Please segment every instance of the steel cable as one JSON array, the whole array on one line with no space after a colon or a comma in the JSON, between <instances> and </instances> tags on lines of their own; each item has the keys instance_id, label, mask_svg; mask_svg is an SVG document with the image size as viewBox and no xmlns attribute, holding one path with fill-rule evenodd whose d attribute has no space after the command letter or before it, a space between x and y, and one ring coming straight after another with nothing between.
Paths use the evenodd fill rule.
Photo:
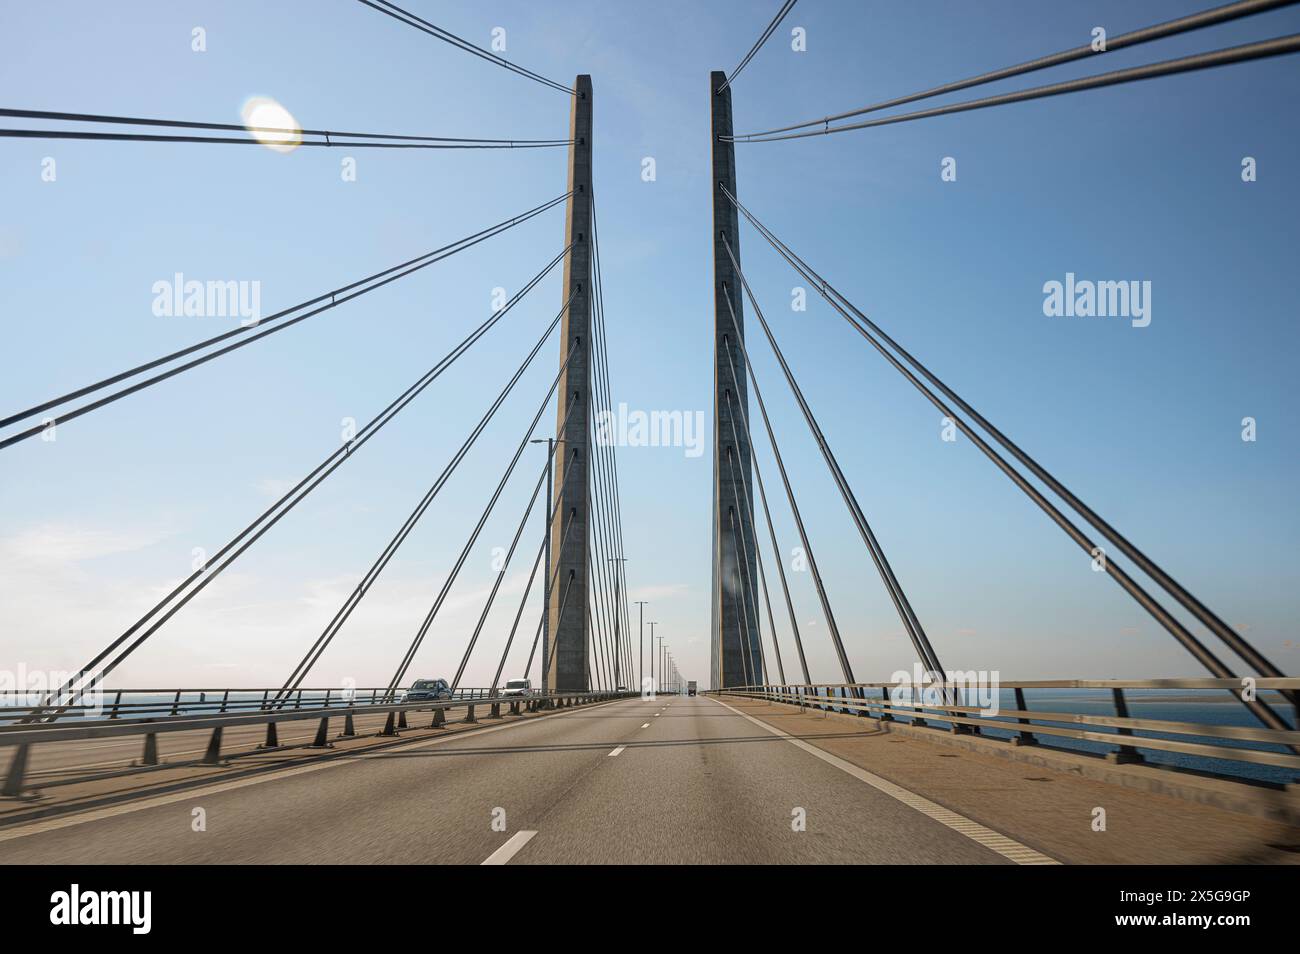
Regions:
<instances>
[{"instance_id":1,"label":"steel cable","mask_svg":"<svg viewBox=\"0 0 1300 954\"><path fill-rule=\"evenodd\" d=\"M0 420L1 428L107 387L256 328L263 329L251 336L173 368L58 416L57 424L74 419L108 404L275 333L422 269L507 230L549 209L567 198L565 194L526 212L445 246L278 312L252 326L236 328L30 407ZM41 424L0 440L0 450L40 433L47 425ZM319 304L327 299L329 303L271 327L265 327L297 311Z\"/></svg>"},{"instance_id":2,"label":"steel cable","mask_svg":"<svg viewBox=\"0 0 1300 954\"><path fill-rule=\"evenodd\" d=\"M1016 65L856 109L762 132L732 137L736 140L748 140L752 137L765 137L819 125L827 126L834 122L977 86L1095 56L1099 53L1090 43ZM1298 0L1242 0L1106 39L1105 52L1111 52L1186 32L1295 4Z\"/></svg>"}]
</instances>

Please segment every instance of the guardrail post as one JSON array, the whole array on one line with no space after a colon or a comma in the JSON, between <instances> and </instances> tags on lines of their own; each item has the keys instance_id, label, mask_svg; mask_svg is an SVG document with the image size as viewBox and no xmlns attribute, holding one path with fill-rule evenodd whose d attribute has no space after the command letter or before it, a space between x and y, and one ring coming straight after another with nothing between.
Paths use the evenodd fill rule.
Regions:
<instances>
[{"instance_id":1,"label":"guardrail post","mask_svg":"<svg viewBox=\"0 0 1300 954\"><path fill-rule=\"evenodd\" d=\"M466 723L475 723L478 721L475 717L475 706L471 703L467 708L467 715L463 721Z\"/></svg>"},{"instance_id":2,"label":"guardrail post","mask_svg":"<svg viewBox=\"0 0 1300 954\"><path fill-rule=\"evenodd\" d=\"M865 705L865 689L858 687L854 687L850 690L851 696L857 708L850 710L859 717L868 717L869 713Z\"/></svg>"},{"instance_id":3,"label":"guardrail post","mask_svg":"<svg viewBox=\"0 0 1300 954\"><path fill-rule=\"evenodd\" d=\"M1136 764L1144 762L1144 758L1132 745L1120 745L1117 752L1107 754L1107 760L1120 764ZM1117 717L1127 718L1129 714L1122 688L1112 687L1112 693ZM1132 737L1132 731L1127 728L1121 727L1116 730L1118 735Z\"/></svg>"},{"instance_id":4,"label":"guardrail post","mask_svg":"<svg viewBox=\"0 0 1300 954\"><path fill-rule=\"evenodd\" d=\"M294 709L300 709L301 707L303 692L301 688L297 691Z\"/></svg>"},{"instance_id":5,"label":"guardrail post","mask_svg":"<svg viewBox=\"0 0 1300 954\"><path fill-rule=\"evenodd\" d=\"M122 692L119 690L116 694L109 718L112 719L117 719L122 696Z\"/></svg>"},{"instance_id":6,"label":"guardrail post","mask_svg":"<svg viewBox=\"0 0 1300 954\"><path fill-rule=\"evenodd\" d=\"M226 689L223 695L220 711L222 713L226 713L229 699L230 690Z\"/></svg>"},{"instance_id":7,"label":"guardrail post","mask_svg":"<svg viewBox=\"0 0 1300 954\"><path fill-rule=\"evenodd\" d=\"M407 714L405 709L402 709L399 714L397 726L400 729L404 729L409 728L407 718Z\"/></svg>"},{"instance_id":8,"label":"guardrail post","mask_svg":"<svg viewBox=\"0 0 1300 954\"><path fill-rule=\"evenodd\" d=\"M219 726L213 729L211 737L204 756L202 760L203 764L220 764L220 751L223 729Z\"/></svg>"},{"instance_id":9,"label":"guardrail post","mask_svg":"<svg viewBox=\"0 0 1300 954\"><path fill-rule=\"evenodd\" d=\"M949 710L950 724L950 733L955 734L980 734L978 725L962 724L952 720L969 715ZM954 686L951 691L951 705L955 707L962 704L957 688ZM940 690L942 703L946 706L949 701L946 687Z\"/></svg>"},{"instance_id":10,"label":"guardrail post","mask_svg":"<svg viewBox=\"0 0 1300 954\"><path fill-rule=\"evenodd\" d=\"M182 690L177 690L174 699L172 708L170 714L171 716L175 716L178 714L179 704L182 692Z\"/></svg>"},{"instance_id":11,"label":"guardrail post","mask_svg":"<svg viewBox=\"0 0 1300 954\"><path fill-rule=\"evenodd\" d=\"M434 709L430 728L440 728L445 726L445 710L440 707Z\"/></svg>"},{"instance_id":12,"label":"guardrail post","mask_svg":"<svg viewBox=\"0 0 1300 954\"><path fill-rule=\"evenodd\" d=\"M879 718L879 722L890 722L895 721L894 716L887 709L890 703L889 691L886 686L881 686L882 709Z\"/></svg>"},{"instance_id":13,"label":"guardrail post","mask_svg":"<svg viewBox=\"0 0 1300 954\"><path fill-rule=\"evenodd\" d=\"M315 738L311 747L322 748L333 746L328 741L328 727L329 717L327 716L321 718Z\"/></svg>"},{"instance_id":14,"label":"guardrail post","mask_svg":"<svg viewBox=\"0 0 1300 954\"><path fill-rule=\"evenodd\" d=\"M16 797L22 794L30 746L29 742L16 746L3 789L0 794L10 797Z\"/></svg>"},{"instance_id":15,"label":"guardrail post","mask_svg":"<svg viewBox=\"0 0 1300 954\"><path fill-rule=\"evenodd\" d=\"M159 764L159 762L156 733L151 732L146 734L144 744L144 749L142 757L141 764L145 766L151 766Z\"/></svg>"},{"instance_id":16,"label":"guardrail post","mask_svg":"<svg viewBox=\"0 0 1300 954\"><path fill-rule=\"evenodd\" d=\"M1024 746L1035 745L1039 742L1030 730L1022 730L1010 741L1014 745ZM1018 687L1014 691L1016 709L1023 711L1028 711L1023 689ZM1027 718L1019 717L1018 722L1023 725L1031 725Z\"/></svg>"},{"instance_id":17,"label":"guardrail post","mask_svg":"<svg viewBox=\"0 0 1300 954\"><path fill-rule=\"evenodd\" d=\"M387 715L385 725L380 734L382 736L395 736L398 734L395 727L395 713L390 710Z\"/></svg>"},{"instance_id":18,"label":"guardrail post","mask_svg":"<svg viewBox=\"0 0 1300 954\"><path fill-rule=\"evenodd\" d=\"M266 735L262 748L279 748L277 723L268 721Z\"/></svg>"},{"instance_id":19,"label":"guardrail post","mask_svg":"<svg viewBox=\"0 0 1300 954\"><path fill-rule=\"evenodd\" d=\"M340 737L353 737L356 735L353 712L349 709L345 718L345 725Z\"/></svg>"},{"instance_id":20,"label":"guardrail post","mask_svg":"<svg viewBox=\"0 0 1300 954\"><path fill-rule=\"evenodd\" d=\"M513 715L521 715L520 707L520 703L517 701L510 703L510 713Z\"/></svg>"},{"instance_id":21,"label":"guardrail post","mask_svg":"<svg viewBox=\"0 0 1300 954\"><path fill-rule=\"evenodd\" d=\"M490 714L490 718L497 719L501 718L500 703L499 702L491 704Z\"/></svg>"}]
</instances>

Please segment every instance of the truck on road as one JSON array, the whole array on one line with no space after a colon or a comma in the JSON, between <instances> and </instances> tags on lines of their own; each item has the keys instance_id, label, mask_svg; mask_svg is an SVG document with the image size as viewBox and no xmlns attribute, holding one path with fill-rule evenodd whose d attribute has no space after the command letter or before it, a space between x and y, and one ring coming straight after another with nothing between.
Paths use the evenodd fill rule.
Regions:
<instances>
[{"instance_id":1,"label":"truck on road","mask_svg":"<svg viewBox=\"0 0 1300 954\"><path fill-rule=\"evenodd\" d=\"M697 696L697 681L692 680L687 682L688 696Z\"/></svg>"}]
</instances>

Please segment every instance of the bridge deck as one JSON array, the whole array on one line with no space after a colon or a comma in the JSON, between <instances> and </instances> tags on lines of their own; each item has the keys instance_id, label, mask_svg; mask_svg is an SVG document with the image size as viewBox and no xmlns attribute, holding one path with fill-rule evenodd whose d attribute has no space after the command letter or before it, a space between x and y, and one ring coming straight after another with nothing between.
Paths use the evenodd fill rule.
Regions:
<instances>
[{"instance_id":1,"label":"bridge deck","mask_svg":"<svg viewBox=\"0 0 1300 954\"><path fill-rule=\"evenodd\" d=\"M343 744L324 760L294 749L255 757L266 765L253 769L245 758L221 767L186 766L46 790L49 796L35 803L0 802L0 854L9 862L228 862L480 862L489 859L534 862L955 862L1002 863L1051 859L1066 862L1291 862L1300 857L1280 846L1300 845L1300 831L1286 826L880 731L867 720L823 716L759 702L661 696L654 702L637 699L452 730L411 729L398 741L365 738ZM21 822L18 814L73 798L84 807L71 814ZM1107 832L1092 832L1092 809L1107 808ZM797 737L823 757L771 732L755 718ZM191 830L195 807L205 809L207 831ZM795 809L806 812L806 832L791 830ZM866 768L876 784L845 770L849 764ZM492 830L493 810L504 809L504 830ZM280 729L308 736L311 723ZM91 806L117 788L118 801ZM87 749L98 763L105 749ZM33 771L55 771L53 760Z\"/></svg>"}]
</instances>

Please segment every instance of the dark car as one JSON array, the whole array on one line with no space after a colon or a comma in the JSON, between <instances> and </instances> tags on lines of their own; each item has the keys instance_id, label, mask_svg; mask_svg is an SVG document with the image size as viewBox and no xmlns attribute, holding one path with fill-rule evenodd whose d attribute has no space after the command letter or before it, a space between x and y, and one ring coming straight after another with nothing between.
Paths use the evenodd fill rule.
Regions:
<instances>
[{"instance_id":1,"label":"dark car","mask_svg":"<svg viewBox=\"0 0 1300 954\"><path fill-rule=\"evenodd\" d=\"M430 700L443 700L450 699L452 695L450 687L445 679L439 678L435 679L419 679L415 681L407 692L405 698L407 702Z\"/></svg>"}]
</instances>

